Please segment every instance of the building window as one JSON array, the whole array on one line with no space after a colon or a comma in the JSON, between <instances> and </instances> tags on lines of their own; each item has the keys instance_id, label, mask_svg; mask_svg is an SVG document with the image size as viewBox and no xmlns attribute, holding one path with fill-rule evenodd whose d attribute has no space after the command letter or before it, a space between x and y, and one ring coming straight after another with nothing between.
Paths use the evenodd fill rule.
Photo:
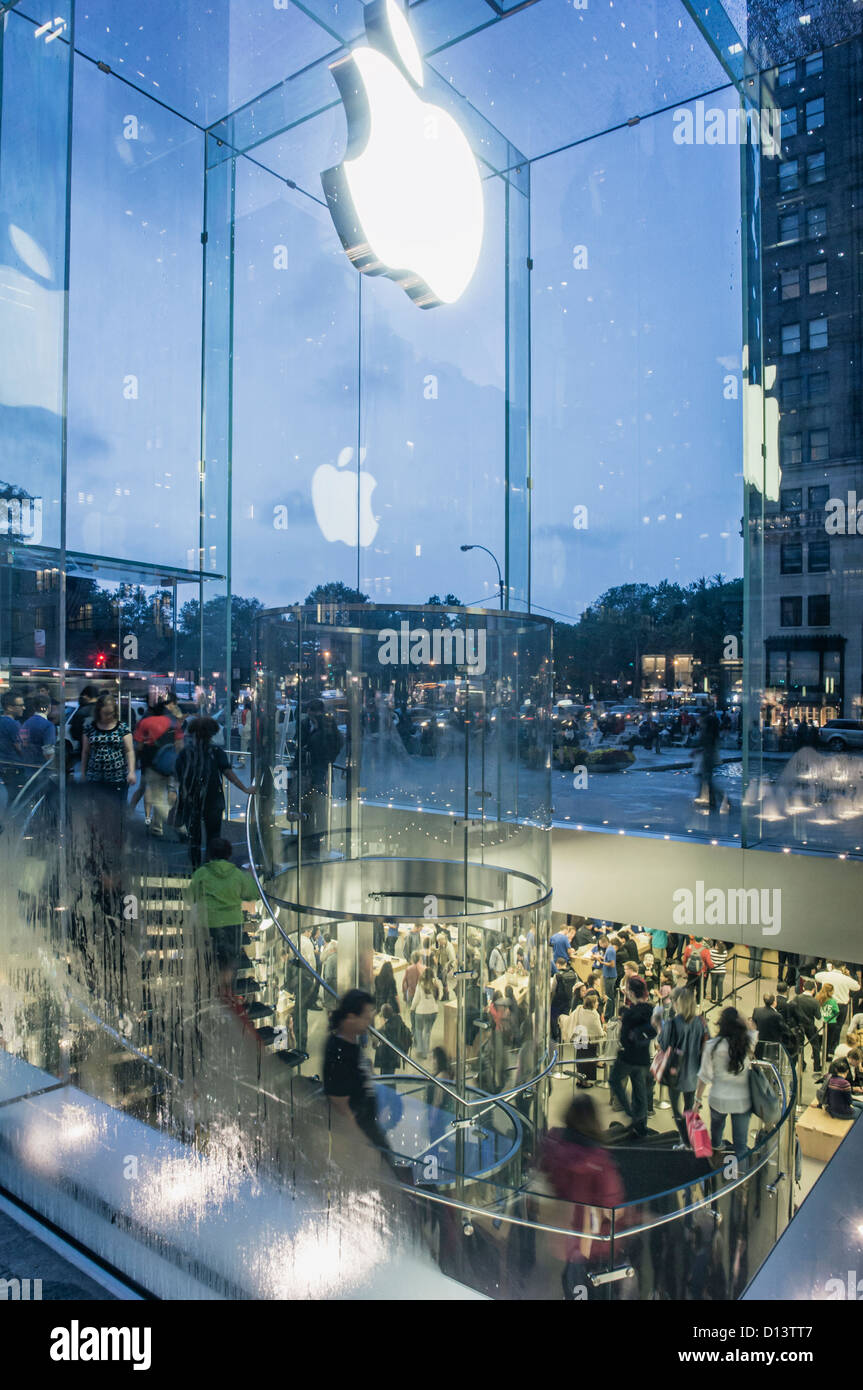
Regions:
<instances>
[{"instance_id":1,"label":"building window","mask_svg":"<svg viewBox=\"0 0 863 1390\"><path fill-rule=\"evenodd\" d=\"M780 573L785 574L801 574L803 569L803 553L802 542L794 540L783 539L781 544L780 561Z\"/></svg>"},{"instance_id":2,"label":"building window","mask_svg":"<svg viewBox=\"0 0 863 1390\"><path fill-rule=\"evenodd\" d=\"M802 488L797 488L793 489L783 489L780 496L780 504L781 510L786 512L802 510Z\"/></svg>"},{"instance_id":3,"label":"building window","mask_svg":"<svg viewBox=\"0 0 863 1390\"><path fill-rule=\"evenodd\" d=\"M822 317L809 322L809 351L825 350L828 346L828 321L826 317Z\"/></svg>"},{"instance_id":4,"label":"building window","mask_svg":"<svg viewBox=\"0 0 863 1390\"><path fill-rule=\"evenodd\" d=\"M797 108L795 104L794 106L783 108L781 114L781 140L784 142L796 136L798 131L797 120Z\"/></svg>"},{"instance_id":5,"label":"building window","mask_svg":"<svg viewBox=\"0 0 863 1390\"><path fill-rule=\"evenodd\" d=\"M806 127L808 133L825 125L825 108L824 97L818 97L806 103L805 111L806 115Z\"/></svg>"},{"instance_id":6,"label":"building window","mask_svg":"<svg viewBox=\"0 0 863 1390\"><path fill-rule=\"evenodd\" d=\"M819 573L830 572L830 544L829 539L809 542L808 551L808 572L813 573Z\"/></svg>"},{"instance_id":7,"label":"building window","mask_svg":"<svg viewBox=\"0 0 863 1390\"><path fill-rule=\"evenodd\" d=\"M800 433L786 434L781 442L782 467L798 466L803 462L802 437Z\"/></svg>"},{"instance_id":8,"label":"building window","mask_svg":"<svg viewBox=\"0 0 863 1390\"><path fill-rule=\"evenodd\" d=\"M823 206L818 207L812 207L807 210L807 233L810 238L819 238L827 234L827 209Z\"/></svg>"},{"instance_id":9,"label":"building window","mask_svg":"<svg viewBox=\"0 0 863 1390\"><path fill-rule=\"evenodd\" d=\"M808 600L808 626L830 626L830 595L809 595Z\"/></svg>"},{"instance_id":10,"label":"building window","mask_svg":"<svg viewBox=\"0 0 863 1390\"><path fill-rule=\"evenodd\" d=\"M823 54L820 50L805 57L804 71L806 76L812 76L817 75L823 72Z\"/></svg>"},{"instance_id":11,"label":"building window","mask_svg":"<svg viewBox=\"0 0 863 1390\"><path fill-rule=\"evenodd\" d=\"M81 631L91 630L93 626L93 609L92 604L84 604L77 608L74 612L70 614L67 626L70 630Z\"/></svg>"},{"instance_id":12,"label":"building window","mask_svg":"<svg viewBox=\"0 0 863 1390\"><path fill-rule=\"evenodd\" d=\"M794 650L789 653L789 691L801 694L805 692L814 693L820 689L820 652L811 650Z\"/></svg>"},{"instance_id":13,"label":"building window","mask_svg":"<svg viewBox=\"0 0 863 1390\"><path fill-rule=\"evenodd\" d=\"M808 288L809 294L813 294L826 292L827 288L827 265L826 261L821 261L810 264L808 268Z\"/></svg>"},{"instance_id":14,"label":"building window","mask_svg":"<svg viewBox=\"0 0 863 1390\"><path fill-rule=\"evenodd\" d=\"M799 165L797 159L788 159L779 164L779 189L782 194L796 190L799 185Z\"/></svg>"},{"instance_id":15,"label":"building window","mask_svg":"<svg viewBox=\"0 0 863 1390\"><path fill-rule=\"evenodd\" d=\"M813 401L825 399L829 396L829 373L825 372L809 375L808 382L809 401Z\"/></svg>"},{"instance_id":16,"label":"building window","mask_svg":"<svg viewBox=\"0 0 863 1390\"><path fill-rule=\"evenodd\" d=\"M798 211L793 211L779 217L779 241L782 243L798 241L800 236L800 221Z\"/></svg>"},{"instance_id":17,"label":"building window","mask_svg":"<svg viewBox=\"0 0 863 1390\"><path fill-rule=\"evenodd\" d=\"M806 160L807 180L808 184L814 184L826 181L826 158L825 151L820 151L808 155Z\"/></svg>"},{"instance_id":18,"label":"building window","mask_svg":"<svg viewBox=\"0 0 863 1390\"><path fill-rule=\"evenodd\" d=\"M801 379L798 377L786 378L782 383L781 389L782 393L782 403L786 406L798 403L801 398Z\"/></svg>"},{"instance_id":19,"label":"building window","mask_svg":"<svg viewBox=\"0 0 863 1390\"><path fill-rule=\"evenodd\" d=\"M783 270L780 273L781 295L782 300L794 299L800 297L800 272L798 268L793 269Z\"/></svg>"},{"instance_id":20,"label":"building window","mask_svg":"<svg viewBox=\"0 0 863 1390\"><path fill-rule=\"evenodd\" d=\"M782 330L782 351L783 355L799 353L801 348L801 340L800 323L783 325Z\"/></svg>"},{"instance_id":21,"label":"building window","mask_svg":"<svg viewBox=\"0 0 863 1390\"><path fill-rule=\"evenodd\" d=\"M797 627L802 626L802 596L782 597L780 601L780 626L785 627Z\"/></svg>"},{"instance_id":22,"label":"building window","mask_svg":"<svg viewBox=\"0 0 863 1390\"><path fill-rule=\"evenodd\" d=\"M44 592L54 590L59 587L59 569L51 569L35 570L36 592Z\"/></svg>"},{"instance_id":23,"label":"building window","mask_svg":"<svg viewBox=\"0 0 863 1390\"><path fill-rule=\"evenodd\" d=\"M793 85L796 79L796 61L790 61L779 66L778 71L778 85L781 87L787 87Z\"/></svg>"},{"instance_id":24,"label":"building window","mask_svg":"<svg viewBox=\"0 0 863 1390\"><path fill-rule=\"evenodd\" d=\"M827 484L820 485L809 487L808 492L808 509L815 510L823 509L829 500L830 490Z\"/></svg>"},{"instance_id":25,"label":"building window","mask_svg":"<svg viewBox=\"0 0 863 1390\"><path fill-rule=\"evenodd\" d=\"M810 431L809 442L809 462L821 462L829 460L829 430L824 429ZM819 493L821 488L809 488L809 507L813 506L812 499L813 493Z\"/></svg>"}]
</instances>

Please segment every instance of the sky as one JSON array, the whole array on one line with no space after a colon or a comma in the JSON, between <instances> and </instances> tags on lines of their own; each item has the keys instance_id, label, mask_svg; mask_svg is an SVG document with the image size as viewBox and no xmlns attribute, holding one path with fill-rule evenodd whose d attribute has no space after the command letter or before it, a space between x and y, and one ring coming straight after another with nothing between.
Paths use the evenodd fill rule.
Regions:
<instances>
[{"instance_id":1,"label":"sky","mask_svg":"<svg viewBox=\"0 0 863 1390\"><path fill-rule=\"evenodd\" d=\"M423 312L390 280L358 276L343 251L323 198L319 175L345 153L346 121L323 57L362 19L358 0L313 0L326 28L282 0L214 0L206 7L153 0L144 16L101 1L79 7L73 129L67 543L73 549L184 570L197 562L200 436L204 126L316 61L320 64L248 112L246 123L320 113L262 143L238 162L234 198L232 581L235 592L275 605L294 602L320 581L343 579L382 601L421 602L432 592L456 592L465 602L494 600L496 575L490 558L458 546L478 542L505 559L507 353L513 395L531 374L532 598L535 607L573 618L613 583L742 573L739 152L734 146L681 146L674 141L674 105L722 87L705 105L734 105L721 69L678 0L546 0L435 55L426 87L476 134L489 123L530 160L530 246L511 250L511 304L524 307L520 328L506 342L506 185L484 168L485 232L479 267L460 303ZM60 229L28 182L23 152L1 206L0 261L13 290L0 303L7 345L29 314L51 336L62 277ZM216 577L230 565L220 535L227 499L222 422L228 414L227 298L217 290L223 270L218 175L211 175L207 251L209 364L207 572ZM25 399L10 351L0 348L1 478L56 495L58 367ZM49 137L59 138L60 74L32 68L33 25L12 14L21 80L41 83ZM451 31L454 16L491 15L483 0L426 0L411 17L424 47ZM358 460L371 501L361 545L337 512L355 496ZM517 594L524 591L528 558L512 525L511 572ZM33 241L49 265L23 261L16 227ZM314 495L329 497L323 528L314 508ZM523 486L511 495L516 514L527 502ZM528 204L510 191L525 229ZM101 72L92 60L106 61L125 81Z\"/></svg>"}]
</instances>

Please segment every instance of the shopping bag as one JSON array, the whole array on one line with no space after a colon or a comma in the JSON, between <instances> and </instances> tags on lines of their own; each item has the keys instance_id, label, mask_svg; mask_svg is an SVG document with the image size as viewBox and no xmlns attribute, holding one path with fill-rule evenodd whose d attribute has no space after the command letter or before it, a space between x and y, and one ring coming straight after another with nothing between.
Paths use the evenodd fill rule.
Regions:
<instances>
[{"instance_id":1,"label":"shopping bag","mask_svg":"<svg viewBox=\"0 0 863 1390\"><path fill-rule=\"evenodd\" d=\"M697 1158L708 1157L712 1154L712 1146L709 1131L697 1111L686 1111L684 1115L690 1144Z\"/></svg>"},{"instance_id":2,"label":"shopping bag","mask_svg":"<svg viewBox=\"0 0 863 1390\"><path fill-rule=\"evenodd\" d=\"M658 1049L654 1056L650 1065L650 1073L654 1081L659 1084L662 1081L669 1061L673 1050L670 1046L663 1049Z\"/></svg>"}]
</instances>

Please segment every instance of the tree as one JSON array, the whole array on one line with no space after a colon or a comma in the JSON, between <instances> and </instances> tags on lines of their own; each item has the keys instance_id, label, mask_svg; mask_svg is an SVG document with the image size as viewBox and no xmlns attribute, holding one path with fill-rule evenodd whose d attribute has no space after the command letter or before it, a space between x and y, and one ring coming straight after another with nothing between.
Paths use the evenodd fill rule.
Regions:
<instances>
[{"instance_id":1,"label":"tree","mask_svg":"<svg viewBox=\"0 0 863 1390\"><path fill-rule=\"evenodd\" d=\"M448 592L442 599L436 594L429 597L425 606L432 607L443 607L447 608L462 607L463 605L461 599Z\"/></svg>"},{"instance_id":2,"label":"tree","mask_svg":"<svg viewBox=\"0 0 863 1390\"><path fill-rule=\"evenodd\" d=\"M331 581L317 586L306 596L305 604L366 604L369 600L369 596L347 586L340 581Z\"/></svg>"}]
</instances>

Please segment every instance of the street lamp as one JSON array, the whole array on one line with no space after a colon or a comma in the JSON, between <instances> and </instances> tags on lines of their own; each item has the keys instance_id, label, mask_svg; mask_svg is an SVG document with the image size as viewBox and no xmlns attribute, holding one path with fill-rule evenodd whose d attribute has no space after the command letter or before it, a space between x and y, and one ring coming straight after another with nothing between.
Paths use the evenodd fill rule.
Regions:
<instances>
[{"instance_id":1,"label":"street lamp","mask_svg":"<svg viewBox=\"0 0 863 1390\"><path fill-rule=\"evenodd\" d=\"M505 605L504 600L504 586L500 566L493 552L485 546L476 544L462 544L460 548L463 552L479 549L490 555L494 562L497 570L499 591L500 605L501 610L504 610Z\"/></svg>"}]
</instances>

